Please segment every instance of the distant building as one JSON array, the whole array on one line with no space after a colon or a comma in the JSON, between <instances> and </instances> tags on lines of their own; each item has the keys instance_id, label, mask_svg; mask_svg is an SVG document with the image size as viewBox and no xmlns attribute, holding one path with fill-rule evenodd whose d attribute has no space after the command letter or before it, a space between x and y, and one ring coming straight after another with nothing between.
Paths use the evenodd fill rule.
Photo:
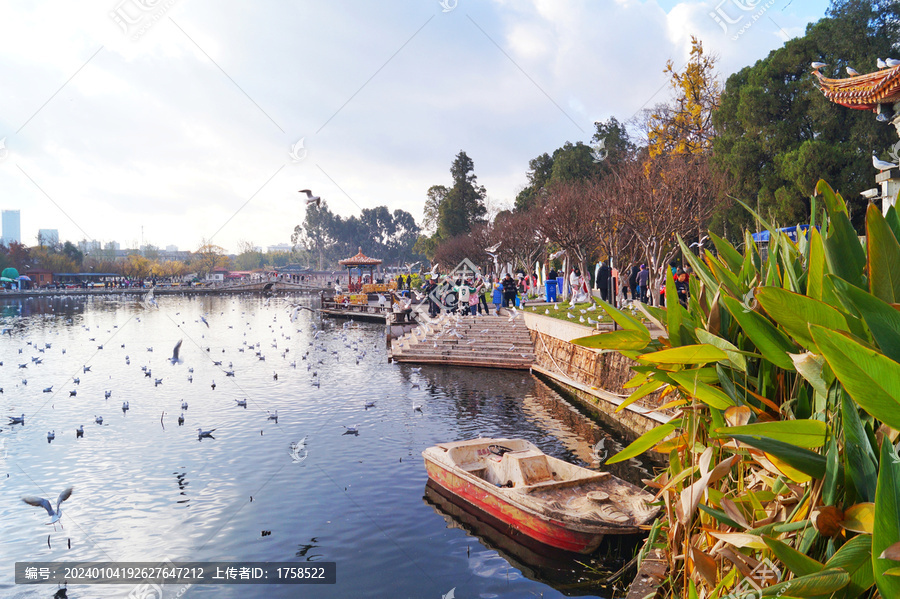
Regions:
<instances>
[{"instance_id":1,"label":"distant building","mask_svg":"<svg viewBox=\"0 0 900 599\"><path fill-rule=\"evenodd\" d=\"M51 246L59 244L59 234L57 229L39 229L38 234L39 241L39 245Z\"/></svg>"},{"instance_id":2,"label":"distant building","mask_svg":"<svg viewBox=\"0 0 900 599\"><path fill-rule=\"evenodd\" d=\"M178 247L175 245L168 245L164 248L166 252L178 252Z\"/></svg>"},{"instance_id":3,"label":"distant building","mask_svg":"<svg viewBox=\"0 0 900 599\"><path fill-rule=\"evenodd\" d=\"M100 252L102 248L101 243L96 240L86 240L82 239L84 240L79 241L77 245L78 249L86 256L94 252Z\"/></svg>"},{"instance_id":4,"label":"distant building","mask_svg":"<svg viewBox=\"0 0 900 599\"><path fill-rule=\"evenodd\" d=\"M120 246L119 242L111 241L104 244L104 250L110 251L108 250L116 251L120 250Z\"/></svg>"},{"instance_id":5,"label":"distant building","mask_svg":"<svg viewBox=\"0 0 900 599\"><path fill-rule=\"evenodd\" d=\"M7 245L13 242L21 243L21 235L20 210L2 210L2 242Z\"/></svg>"},{"instance_id":6,"label":"distant building","mask_svg":"<svg viewBox=\"0 0 900 599\"><path fill-rule=\"evenodd\" d=\"M284 252L288 253L292 251L293 246L289 244L278 244L274 245L267 246L267 252L271 253Z\"/></svg>"},{"instance_id":7,"label":"distant building","mask_svg":"<svg viewBox=\"0 0 900 599\"><path fill-rule=\"evenodd\" d=\"M211 272L206 275L206 281L213 282L224 282L225 278L229 273L228 269L221 267L215 267Z\"/></svg>"}]
</instances>

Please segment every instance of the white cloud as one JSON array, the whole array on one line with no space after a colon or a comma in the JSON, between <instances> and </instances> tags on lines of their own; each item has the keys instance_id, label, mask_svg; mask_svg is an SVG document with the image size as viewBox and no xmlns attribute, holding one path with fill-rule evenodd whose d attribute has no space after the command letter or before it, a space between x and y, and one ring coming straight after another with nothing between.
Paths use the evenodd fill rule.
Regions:
<instances>
[{"instance_id":1,"label":"white cloud","mask_svg":"<svg viewBox=\"0 0 900 599\"><path fill-rule=\"evenodd\" d=\"M144 15L133 0L95 0L84 3L4 4L0 14L0 133L11 153L0 165L1 208L21 208L24 241L32 242L39 228L58 228L62 239L81 239L81 227L92 237L128 244L143 235L151 243L191 249L225 225L214 240L233 251L241 238L262 246L286 241L304 214L296 190L310 187L344 216L378 205L406 209L419 219L426 188L450 181L449 166L458 150L466 150L493 202L510 202L524 182L528 160L566 142L590 139L593 121L614 116L624 121L642 107L665 98L665 63L686 58L691 34L700 35L706 48L721 55L725 74L754 62L780 43L768 18L732 42L709 16L710 6L694 1L619 0L602 3L584 0L480 3L461 0L455 10L444 14L438 2L361 3L345 1L289 4L162 0L166 10L136 41L125 35L110 14ZM801 32L807 21L824 13L823 0L795 0L800 4L768 15L789 33ZM304 162L292 163L287 152L301 136L309 153ZM49 201L23 171L54 199Z\"/></svg>"}]
</instances>

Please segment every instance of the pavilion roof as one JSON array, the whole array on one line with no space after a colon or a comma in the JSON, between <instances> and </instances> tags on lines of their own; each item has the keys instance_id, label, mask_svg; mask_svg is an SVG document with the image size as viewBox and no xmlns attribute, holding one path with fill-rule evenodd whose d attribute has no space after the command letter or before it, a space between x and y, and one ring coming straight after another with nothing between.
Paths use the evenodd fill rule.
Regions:
<instances>
[{"instance_id":1,"label":"pavilion roof","mask_svg":"<svg viewBox=\"0 0 900 599\"><path fill-rule=\"evenodd\" d=\"M340 265L349 267L356 266L375 266L381 264L382 260L365 256L362 252L360 246L358 254L350 258L338 261Z\"/></svg>"},{"instance_id":2,"label":"pavilion roof","mask_svg":"<svg viewBox=\"0 0 900 599\"><path fill-rule=\"evenodd\" d=\"M866 110L875 110L878 104L889 104L900 101L900 67L893 67L879 70L871 73L840 79L831 79L821 75L817 70L813 73L818 77L819 87L827 99L835 103L855 109Z\"/></svg>"}]
</instances>

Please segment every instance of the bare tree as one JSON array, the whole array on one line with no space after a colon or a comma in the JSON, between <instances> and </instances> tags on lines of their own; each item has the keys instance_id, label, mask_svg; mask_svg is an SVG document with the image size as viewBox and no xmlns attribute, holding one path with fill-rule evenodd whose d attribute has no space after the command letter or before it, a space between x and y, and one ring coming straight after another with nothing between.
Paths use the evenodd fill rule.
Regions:
<instances>
[{"instance_id":1,"label":"bare tree","mask_svg":"<svg viewBox=\"0 0 900 599\"><path fill-rule=\"evenodd\" d=\"M511 263L514 268L522 268L527 274L532 274L534 270L534 265L546 249L545 236L536 225L542 217L539 209L531 209L524 212L505 212L494 221L494 234L492 239L494 243L500 242L498 257L501 261Z\"/></svg>"},{"instance_id":2,"label":"bare tree","mask_svg":"<svg viewBox=\"0 0 900 599\"><path fill-rule=\"evenodd\" d=\"M552 185L542 201L539 214L534 223L542 235L566 250L574 265L578 265L582 272L587 273L588 260L594 256L600 243L601 234L597 217L599 208L596 195L588 194L588 183L562 181Z\"/></svg>"},{"instance_id":3,"label":"bare tree","mask_svg":"<svg viewBox=\"0 0 900 599\"><path fill-rule=\"evenodd\" d=\"M660 287L664 278L664 268L678 253L677 236L689 236L695 234L701 226L707 222L719 193L722 178L713 172L706 156L686 155L662 155L643 161L638 160L620 167L612 178L615 187L609 196L619 202L618 219L622 226L628 229L650 269L650 296L652 304L658 304Z\"/></svg>"}]
</instances>

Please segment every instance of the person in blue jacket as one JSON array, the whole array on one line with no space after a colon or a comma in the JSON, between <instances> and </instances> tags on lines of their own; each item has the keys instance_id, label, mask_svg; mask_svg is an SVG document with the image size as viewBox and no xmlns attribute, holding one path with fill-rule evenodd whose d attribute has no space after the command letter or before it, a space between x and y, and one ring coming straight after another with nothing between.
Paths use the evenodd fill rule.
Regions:
<instances>
[{"instance_id":1,"label":"person in blue jacket","mask_svg":"<svg viewBox=\"0 0 900 599\"><path fill-rule=\"evenodd\" d=\"M494 283L494 286L492 296L492 303L493 301L495 315L499 315L499 310L501 305L503 301L503 290L502 286L498 283Z\"/></svg>"}]
</instances>

